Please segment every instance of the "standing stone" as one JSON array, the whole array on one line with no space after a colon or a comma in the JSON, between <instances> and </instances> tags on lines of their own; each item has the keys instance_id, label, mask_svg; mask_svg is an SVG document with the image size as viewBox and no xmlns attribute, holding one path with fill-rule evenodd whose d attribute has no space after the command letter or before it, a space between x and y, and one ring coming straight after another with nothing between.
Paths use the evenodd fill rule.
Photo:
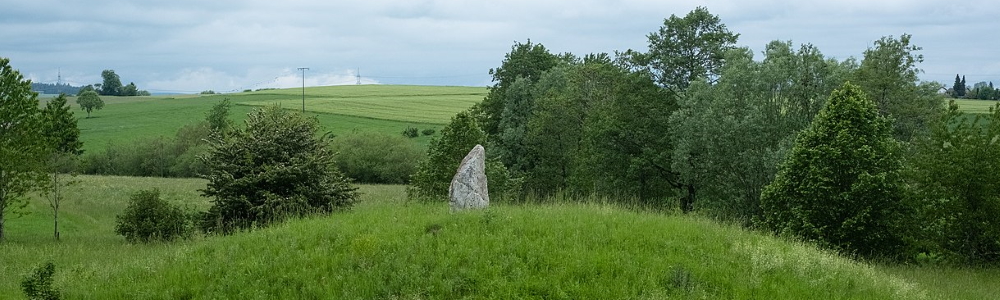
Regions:
<instances>
[{"instance_id":1,"label":"standing stone","mask_svg":"<svg viewBox=\"0 0 1000 300\"><path fill-rule=\"evenodd\" d=\"M450 206L452 211L468 209L479 209L488 207L489 203L489 199L487 183L487 179L485 171L485 151L482 145L476 145L462 161L449 187L449 192Z\"/></svg>"}]
</instances>

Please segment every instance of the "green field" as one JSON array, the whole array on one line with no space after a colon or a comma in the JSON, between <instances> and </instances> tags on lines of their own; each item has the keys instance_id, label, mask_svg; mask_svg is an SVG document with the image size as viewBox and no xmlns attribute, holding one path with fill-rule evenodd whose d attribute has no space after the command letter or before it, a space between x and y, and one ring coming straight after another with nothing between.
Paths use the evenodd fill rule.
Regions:
<instances>
[{"instance_id":1,"label":"green field","mask_svg":"<svg viewBox=\"0 0 1000 300\"><path fill-rule=\"evenodd\" d=\"M990 109L999 103L998 101L986 100L960 99L954 99L950 98L946 100L953 100L959 105L959 109L964 112L972 114L986 114L990 113Z\"/></svg>"},{"instance_id":2,"label":"green field","mask_svg":"<svg viewBox=\"0 0 1000 300\"><path fill-rule=\"evenodd\" d=\"M8 241L0 245L0 294L12 299L21 294L17 283L37 265L50 260L58 267L54 282L67 299L408 299L475 298L644 299L987 299L999 294L997 270L970 270L941 267L879 267L855 262L804 244L789 242L700 218L651 212L639 212L602 204L495 205L487 211L451 214L445 203L407 203L403 186L361 186L362 202L351 211L323 217L288 222L273 227L225 237L202 237L170 244L131 245L112 233L115 215L123 209L127 195L142 188L159 188L167 200L203 210L208 204L195 190L204 186L205 180L88 176L80 176L81 184L69 189L62 213L62 242L51 241L51 219L44 200L33 199L27 216L8 220Z\"/></svg>"},{"instance_id":3,"label":"green field","mask_svg":"<svg viewBox=\"0 0 1000 300\"><path fill-rule=\"evenodd\" d=\"M325 130L338 134L354 131L372 131L399 135L407 127L440 130L454 114L470 107L484 98L486 88L378 85L306 87L306 113L316 116ZM235 104L231 109L231 117L239 123L256 106L278 104L287 109L301 110L301 89L286 89L219 95L194 95L138 97L102 97L106 104L103 110L93 112L91 118L85 118L87 113L75 109L85 151L96 151L106 148L109 142L126 143L158 136L173 136L180 127L202 121L212 105L227 97ZM432 137L422 136L413 140L417 143L425 146ZM75 97L68 101L76 109Z\"/></svg>"}]
</instances>

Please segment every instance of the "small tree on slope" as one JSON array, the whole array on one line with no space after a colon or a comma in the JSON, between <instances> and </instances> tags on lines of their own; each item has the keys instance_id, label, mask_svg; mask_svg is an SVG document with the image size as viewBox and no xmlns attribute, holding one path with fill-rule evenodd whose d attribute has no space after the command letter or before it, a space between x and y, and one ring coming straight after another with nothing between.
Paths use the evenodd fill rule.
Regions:
<instances>
[{"instance_id":1,"label":"small tree on slope","mask_svg":"<svg viewBox=\"0 0 1000 300\"><path fill-rule=\"evenodd\" d=\"M903 187L900 174L901 170L900 144L892 138L891 123L879 114L878 107L856 86L846 82L841 88L833 92L828 103L799 137L786 161L781 165L774 181L763 190L761 197L763 216L757 223L781 235L793 235L845 253L869 257L893 257L902 253L903 243L900 223L906 210L903 200Z\"/></svg>"},{"instance_id":2,"label":"small tree on slope","mask_svg":"<svg viewBox=\"0 0 1000 300\"><path fill-rule=\"evenodd\" d=\"M328 213L335 210L348 208L357 202L358 194L347 178L338 171L334 163L334 152L329 148L327 136L317 136L318 120L273 106L258 109L247 115L246 128L232 130L224 139L211 141L211 150L203 159L209 171L206 177L209 182L202 195L212 198L213 205L203 219L202 227L205 231L226 233L239 229L263 225L296 216L314 213Z\"/></svg>"}]
</instances>

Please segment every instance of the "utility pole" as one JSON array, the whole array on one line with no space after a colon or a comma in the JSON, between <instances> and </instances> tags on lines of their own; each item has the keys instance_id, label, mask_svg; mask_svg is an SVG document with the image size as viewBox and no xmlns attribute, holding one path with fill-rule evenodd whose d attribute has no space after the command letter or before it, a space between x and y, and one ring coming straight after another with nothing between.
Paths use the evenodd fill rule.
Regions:
<instances>
[{"instance_id":1,"label":"utility pole","mask_svg":"<svg viewBox=\"0 0 1000 300\"><path fill-rule=\"evenodd\" d=\"M310 69L306 67L301 67L297 69L302 72L302 111L304 114L305 110L305 90L304 92L305 84L305 75L304 75L306 70Z\"/></svg>"}]
</instances>

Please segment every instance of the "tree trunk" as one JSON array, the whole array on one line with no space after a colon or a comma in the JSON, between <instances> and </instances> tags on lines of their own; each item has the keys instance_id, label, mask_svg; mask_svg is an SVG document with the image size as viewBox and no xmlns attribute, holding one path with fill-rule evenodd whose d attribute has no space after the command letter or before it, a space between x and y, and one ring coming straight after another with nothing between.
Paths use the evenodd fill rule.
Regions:
<instances>
[{"instance_id":1,"label":"tree trunk","mask_svg":"<svg viewBox=\"0 0 1000 300\"><path fill-rule=\"evenodd\" d=\"M696 191L693 184L686 184L687 191L687 195L683 198L682 197L681 208L682 212L686 214L693 210L693 203L695 199L695 193Z\"/></svg>"},{"instance_id":2,"label":"tree trunk","mask_svg":"<svg viewBox=\"0 0 1000 300\"><path fill-rule=\"evenodd\" d=\"M53 209L54 215L54 237L56 241L59 241L58 218L59 204L61 195L60 194L60 184L59 179L58 172L54 172L52 176L53 178L53 196L51 204Z\"/></svg>"}]
</instances>

